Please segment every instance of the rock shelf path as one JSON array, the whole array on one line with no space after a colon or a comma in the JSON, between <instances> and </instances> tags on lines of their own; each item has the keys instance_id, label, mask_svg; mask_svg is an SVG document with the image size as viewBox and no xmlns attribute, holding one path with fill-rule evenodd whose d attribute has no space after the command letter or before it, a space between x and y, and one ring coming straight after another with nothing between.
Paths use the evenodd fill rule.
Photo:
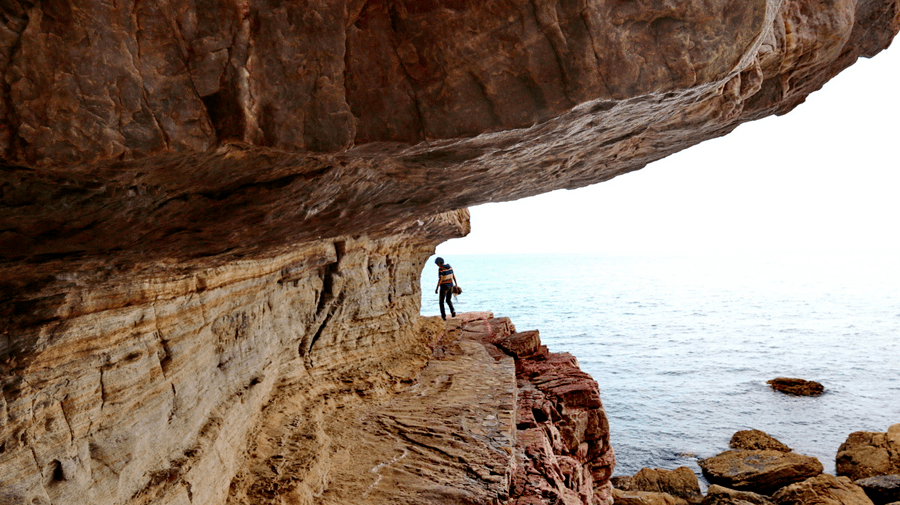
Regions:
<instances>
[{"instance_id":1,"label":"rock shelf path","mask_svg":"<svg viewBox=\"0 0 900 505\"><path fill-rule=\"evenodd\" d=\"M326 399L316 412L306 413L306 420L290 415L270 419L277 426L258 438L248 469L232 485L231 503L402 504L528 504L555 497L563 504L607 503L607 493L594 494L596 483L604 490L614 462L595 382L575 368L571 355L548 353L535 332L517 334L510 320L486 313L467 313L446 322L443 335L433 345L432 357L411 384L372 400L349 401L345 398L331 402ZM552 372L528 372L539 380L527 381L520 376L527 369L516 353L528 355ZM586 400L591 405L587 410L578 404ZM558 397L548 392L557 387Z\"/></svg>"},{"instance_id":2,"label":"rock shelf path","mask_svg":"<svg viewBox=\"0 0 900 505\"><path fill-rule=\"evenodd\" d=\"M321 504L372 503L493 503L504 498L508 489L508 478L515 439L515 412L516 390L514 359L508 356L492 357L479 339L481 334L463 329L471 315L447 323L452 337L435 348L435 356L421 372L415 383L383 402L342 414L343 433L339 434L341 450L340 462L329 475L330 484L317 499ZM508 332L507 322L498 325Z\"/></svg>"}]
</instances>

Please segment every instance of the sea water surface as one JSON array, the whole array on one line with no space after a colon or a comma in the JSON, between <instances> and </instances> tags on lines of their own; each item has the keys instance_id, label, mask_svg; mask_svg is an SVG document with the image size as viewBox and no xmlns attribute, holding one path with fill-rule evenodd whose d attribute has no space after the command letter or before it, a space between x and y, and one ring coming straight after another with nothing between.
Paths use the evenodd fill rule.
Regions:
<instances>
[{"instance_id":1,"label":"sea water surface","mask_svg":"<svg viewBox=\"0 0 900 505\"><path fill-rule=\"evenodd\" d=\"M464 293L456 299L457 312L488 310L511 318L518 331L537 329L550 351L574 353L582 369L598 382L611 430L611 442L617 454L616 475L631 475L643 467L673 469L685 465L700 473L696 461L725 451L734 431L753 428L763 430L800 453L818 457L828 473L834 473L836 451L852 431L885 431L900 418L900 253L761 254L654 256L555 255L462 255L444 258L452 265ZM772 391L765 381L778 377L796 377L821 382L827 390L820 397L793 397ZM438 272L431 257L423 272L422 314L439 315L435 286Z\"/></svg>"}]
</instances>

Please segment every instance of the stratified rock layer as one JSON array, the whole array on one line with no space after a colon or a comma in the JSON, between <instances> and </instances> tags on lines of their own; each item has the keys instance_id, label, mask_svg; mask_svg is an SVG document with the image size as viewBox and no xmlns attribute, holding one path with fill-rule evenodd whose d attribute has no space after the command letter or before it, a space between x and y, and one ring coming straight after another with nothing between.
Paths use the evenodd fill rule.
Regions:
<instances>
[{"instance_id":1,"label":"stratified rock layer","mask_svg":"<svg viewBox=\"0 0 900 505\"><path fill-rule=\"evenodd\" d=\"M313 243L267 260L247 260L166 279L138 276L129 283L107 282L102 271L83 277L72 273L65 280L70 289L57 302L65 317L17 336L31 344L30 353L13 353L4 363L0 418L0 494L7 503L49 504L184 503L224 503L232 478L244 463L248 437L269 412L263 409L277 398L289 397L305 421L331 396L378 395L413 377L427 360L428 332L419 316L419 275L438 238L463 234L468 229L467 212L436 217L420 232L377 241L352 237ZM307 437L302 421L288 437Z\"/></svg>"}]
</instances>

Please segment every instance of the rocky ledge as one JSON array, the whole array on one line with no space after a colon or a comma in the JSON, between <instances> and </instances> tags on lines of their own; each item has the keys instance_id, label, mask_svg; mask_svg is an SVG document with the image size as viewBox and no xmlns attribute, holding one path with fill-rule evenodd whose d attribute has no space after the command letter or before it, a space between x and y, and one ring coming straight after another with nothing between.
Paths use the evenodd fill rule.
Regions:
<instances>
[{"instance_id":1,"label":"rocky ledge","mask_svg":"<svg viewBox=\"0 0 900 505\"><path fill-rule=\"evenodd\" d=\"M296 408L297 402L285 397L269 406L264 426L251 443L248 463L231 484L227 503L249 505L281 500L291 503L344 504L498 504L521 505L545 503L598 505L611 502L609 478L615 462L597 384L579 369L572 355L551 353L541 346L537 331L517 333L509 319L492 317L491 313L466 313L450 319L428 344L433 354L426 366L405 386L385 396L364 401L353 398L333 398L312 418Z\"/></svg>"}]
</instances>

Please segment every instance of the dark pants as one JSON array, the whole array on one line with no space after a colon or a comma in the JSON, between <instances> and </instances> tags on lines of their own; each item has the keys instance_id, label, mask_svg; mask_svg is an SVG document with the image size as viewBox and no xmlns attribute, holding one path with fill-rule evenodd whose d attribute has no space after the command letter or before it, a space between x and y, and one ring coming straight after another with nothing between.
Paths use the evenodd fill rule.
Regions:
<instances>
[{"instance_id":1,"label":"dark pants","mask_svg":"<svg viewBox=\"0 0 900 505\"><path fill-rule=\"evenodd\" d=\"M446 319L445 307L444 306L445 301L449 307L452 317L455 317L456 314L453 306L451 301L453 284L441 284L439 294L440 309L441 315L443 319Z\"/></svg>"}]
</instances>

